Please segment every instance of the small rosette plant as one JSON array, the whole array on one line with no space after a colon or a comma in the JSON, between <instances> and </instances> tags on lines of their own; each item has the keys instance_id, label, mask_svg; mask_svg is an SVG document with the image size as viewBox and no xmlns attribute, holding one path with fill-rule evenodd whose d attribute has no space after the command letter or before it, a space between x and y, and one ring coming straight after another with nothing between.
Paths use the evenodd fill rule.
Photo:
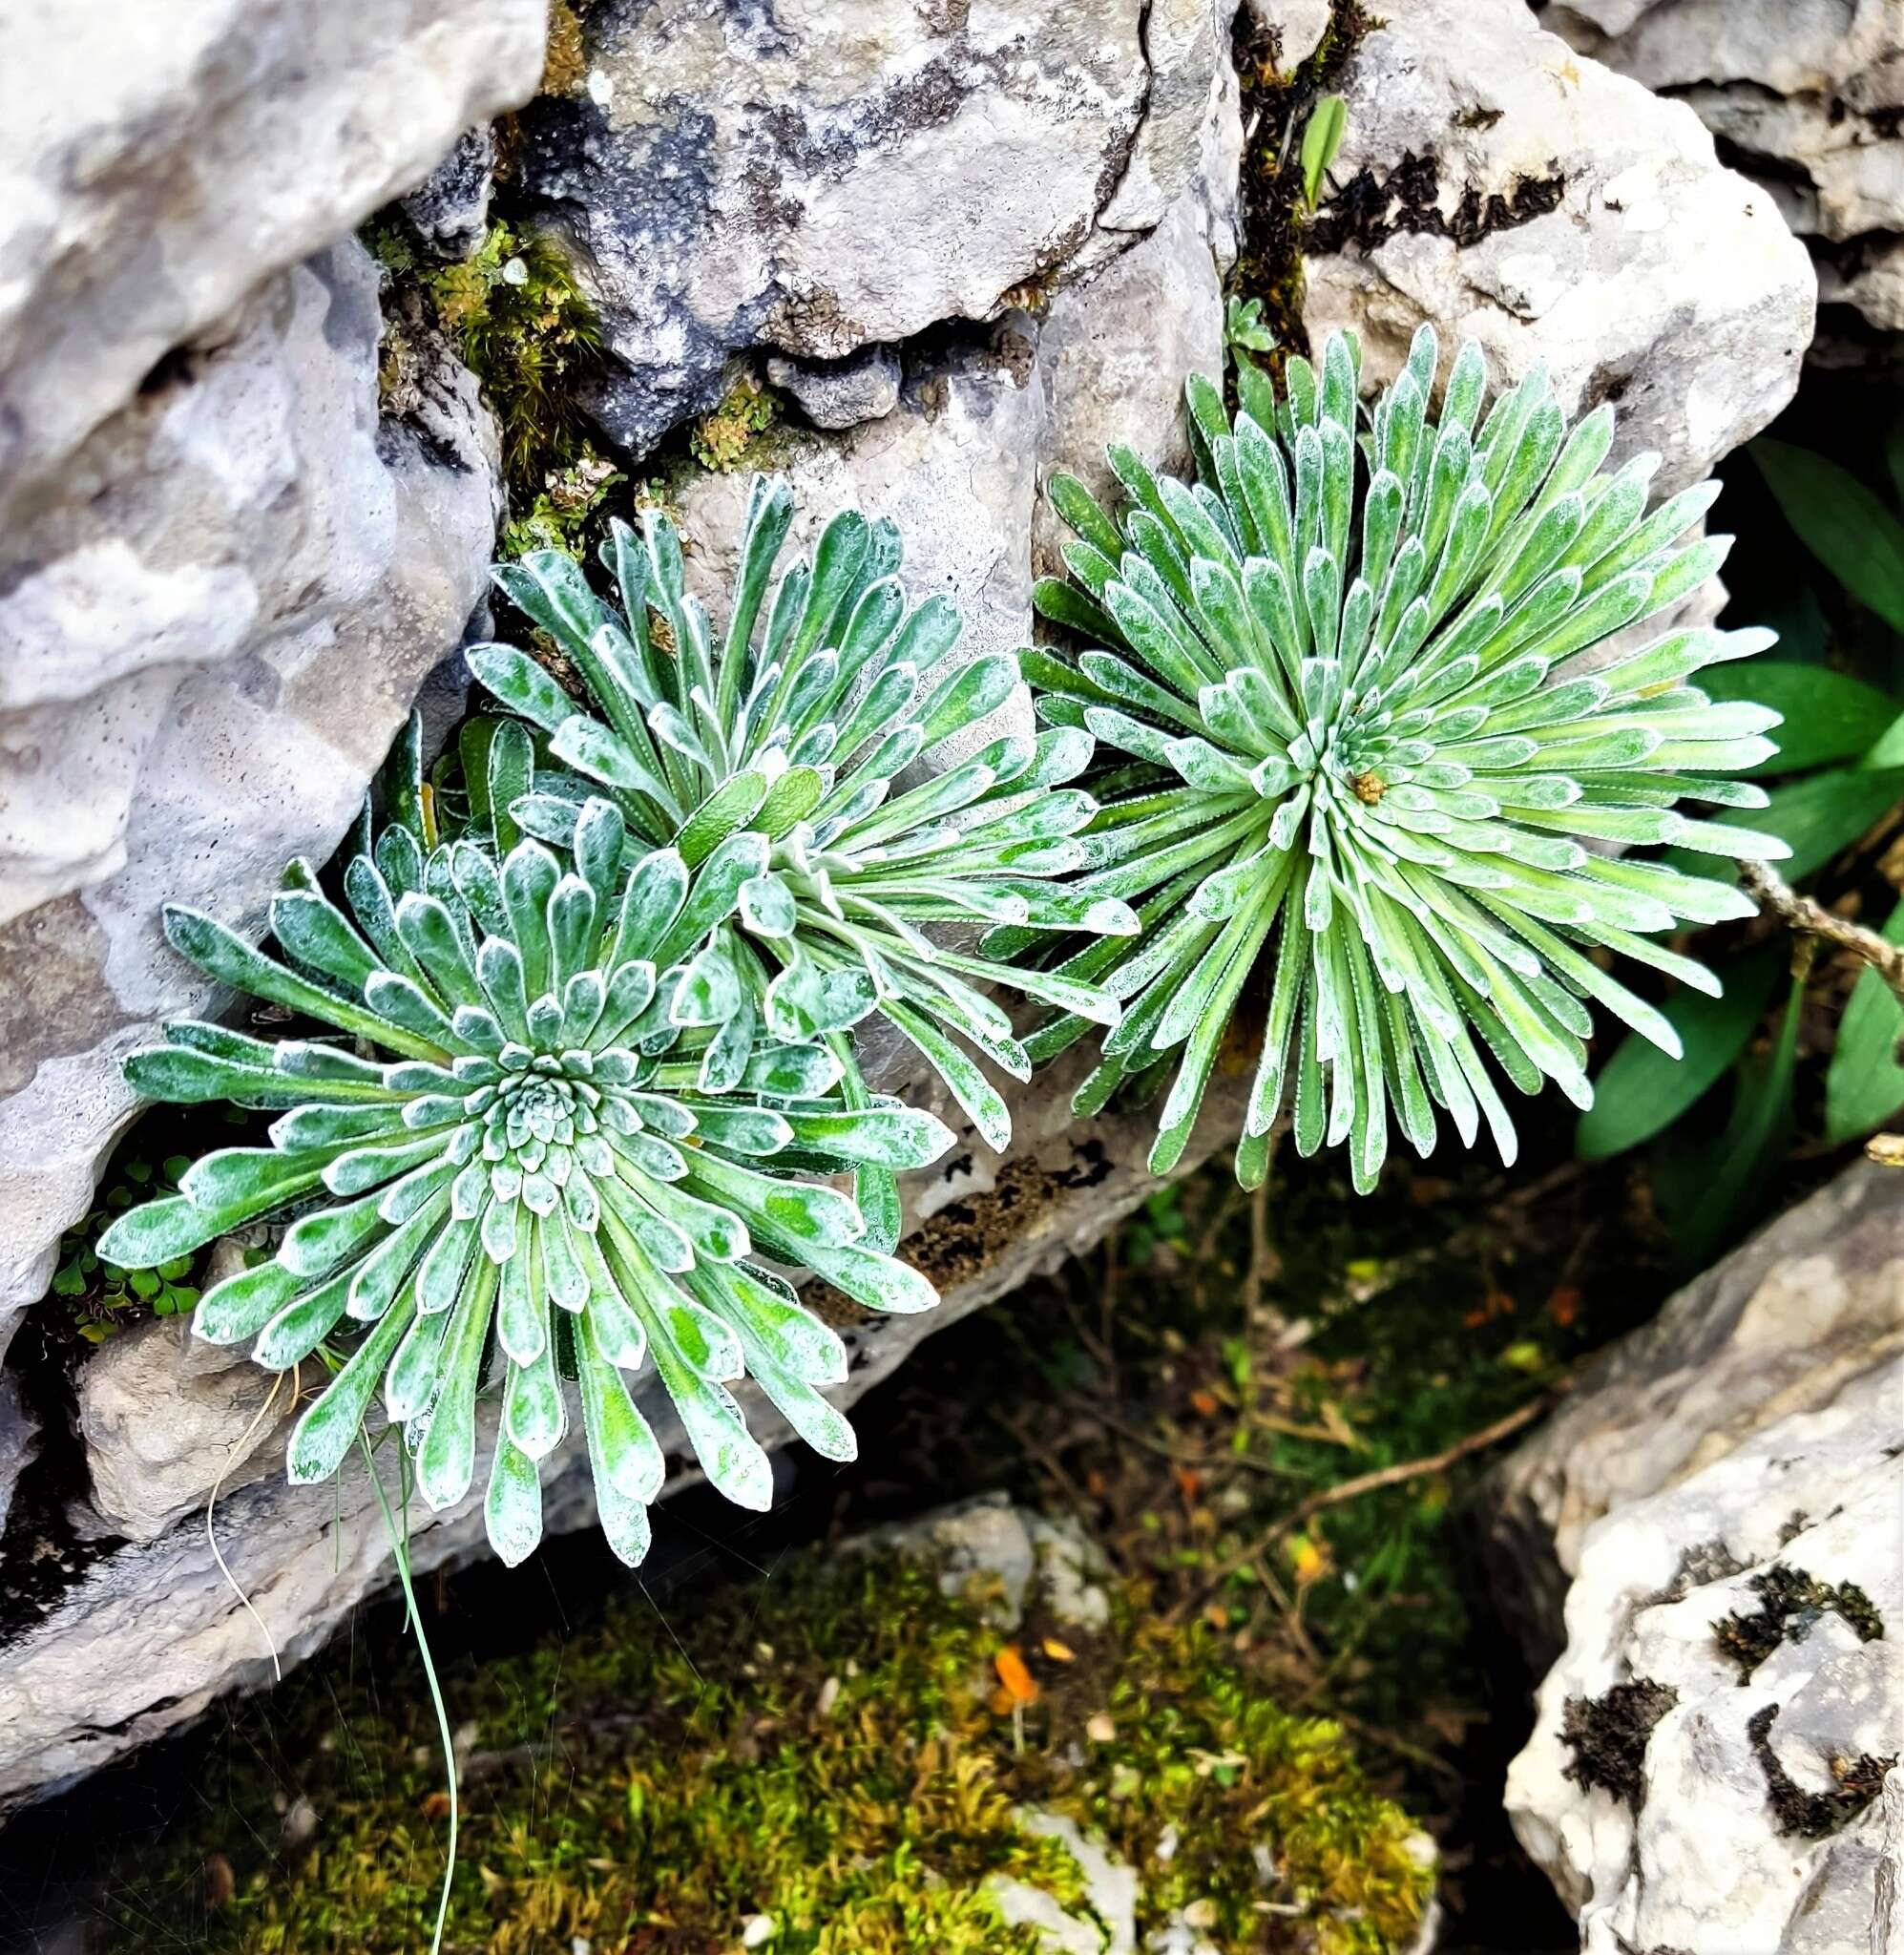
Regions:
<instances>
[{"instance_id":1,"label":"small rosette plant","mask_svg":"<svg viewBox=\"0 0 1904 1955\"><path fill-rule=\"evenodd\" d=\"M1016 658L1001 653L952 662L961 619L943 596L908 605L896 526L848 509L824 525L812 556L773 576L795 509L785 481L755 477L728 614L718 636L700 602L684 591L680 540L665 514L648 511L641 536L618 522L600 553L616 597L598 597L572 557L545 551L494 570L495 581L577 677L586 707L537 659L503 643L471 649L472 672L503 704L536 730L533 785L498 808L530 833L565 846L589 797L610 795L634 834L698 863L727 837L744 834L749 865L735 909L698 951L692 979L722 1026L707 1060L715 1081L737 1075L755 1041L829 1040L846 1068L848 1099L865 1092L845 1032L876 1010L927 1059L994 1148L1009 1140L1009 1111L964 1044L1023 1081L1032 1068L1005 1010L979 987L998 985L1108 1026L1119 1010L1094 984L977 955L969 945L975 928L1006 924L1098 934L1135 932L1136 918L1123 900L1061 883L1088 858L1079 835L1098 809L1073 783L1090 762L1094 743L1080 725L1004 735L914 786L901 778L924 753L1024 693ZM867 1207L895 1210L862 1180Z\"/></svg>"},{"instance_id":2,"label":"small rosette plant","mask_svg":"<svg viewBox=\"0 0 1904 1955\"><path fill-rule=\"evenodd\" d=\"M1761 650L1771 634L1674 628L1631 650L1608 641L1681 601L1718 569L1730 539L1684 540L1717 494L1708 482L1646 510L1652 454L1605 470L1615 421L1603 407L1572 429L1540 368L1482 410L1488 373L1478 346L1462 347L1433 416L1437 347L1428 327L1362 426L1355 341L1332 335L1319 368L1291 358L1282 399L1252 368L1234 421L1207 380L1186 388L1198 481L1159 479L1127 449L1109 453L1127 498L1114 518L1072 477L1052 481L1074 582L1042 582L1038 606L1093 648L1034 651L1024 662L1050 723L1084 727L1125 760L1088 780L1107 805L1081 840L1089 860L1078 891L1137 905L1141 936L1085 946L1056 966L1060 976L1104 987L1126 1007L1075 1104L1095 1111L1123 1081L1176 1064L1152 1160L1161 1169L1180 1158L1232 1021L1259 1041L1237 1171L1260 1185L1273 1123L1288 1099L1300 1152L1347 1142L1356 1188L1371 1187L1395 1126L1425 1156L1443 1109L1468 1146L1485 1121L1505 1161L1517 1141L1493 1073L1528 1094L1549 1080L1584 1107L1591 1000L1676 1056L1672 1026L1606 969L1608 952L1716 994L1709 973L1655 939L1662 933L1753 913L1735 885L1616 851L1662 844L1718 859L1780 857L1782 842L1676 806L1764 807L1764 790L1729 776L1768 757L1777 714L1751 704L1714 702L1692 683L1703 666ZM1089 1029L1069 1017L1026 1041L1042 1060ZM1026 948L1027 932L994 935L994 955Z\"/></svg>"},{"instance_id":3,"label":"small rosette plant","mask_svg":"<svg viewBox=\"0 0 1904 1955\"><path fill-rule=\"evenodd\" d=\"M745 1373L803 1438L829 1459L853 1458L853 1433L818 1389L846 1377L845 1347L754 1254L814 1271L863 1305L917 1312L937 1301L926 1279L872 1245L854 1201L825 1178L871 1164L887 1173L935 1160L953 1138L933 1116L864 1096L843 1103L839 1060L820 1045L761 1039L711 1086L705 1056L716 1022L701 949L731 914L759 864L746 837L727 837L693 871L679 850L632 844L619 808L599 797L575 806L571 867L533 837L497 855L471 839L426 849L432 825L411 790L397 820L344 869L347 914L300 864L270 906L277 959L200 913L169 908L164 926L175 948L218 980L335 1032L267 1041L207 1022L180 1021L125 1065L130 1082L151 1098L280 1110L265 1146L220 1149L193 1164L173 1194L118 1218L99 1252L131 1268L158 1265L254 1219L292 1214L274 1255L208 1291L194 1315L197 1335L220 1345L251 1340L257 1362L281 1372L316 1357L335 1373L294 1428L289 1477L306 1482L334 1474L381 1398L413 1456L419 1490L438 1509L464 1498L475 1472L478 1392L498 1381L502 1418L486 1498L489 1537L506 1562L525 1557L541 1536L540 1465L564 1436L574 1379L605 1536L631 1565L644 1555L664 1457L629 1387L652 1364L710 1482L743 1506L769 1505L771 1470L726 1385Z\"/></svg>"}]
</instances>

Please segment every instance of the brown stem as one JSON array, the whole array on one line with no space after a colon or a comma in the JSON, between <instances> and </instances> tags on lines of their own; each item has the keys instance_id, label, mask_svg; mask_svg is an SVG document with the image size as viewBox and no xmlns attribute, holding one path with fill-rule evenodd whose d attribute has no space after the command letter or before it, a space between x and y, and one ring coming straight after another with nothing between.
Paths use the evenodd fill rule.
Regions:
<instances>
[{"instance_id":1,"label":"brown stem","mask_svg":"<svg viewBox=\"0 0 1904 1955\"><path fill-rule=\"evenodd\" d=\"M1878 933L1832 914L1812 897L1794 892L1775 872L1762 863L1747 861L1742 865L1742 882L1765 913L1783 922L1793 934L1822 938L1852 952L1873 969L1904 1005L1904 946L1892 945Z\"/></svg>"}]
</instances>

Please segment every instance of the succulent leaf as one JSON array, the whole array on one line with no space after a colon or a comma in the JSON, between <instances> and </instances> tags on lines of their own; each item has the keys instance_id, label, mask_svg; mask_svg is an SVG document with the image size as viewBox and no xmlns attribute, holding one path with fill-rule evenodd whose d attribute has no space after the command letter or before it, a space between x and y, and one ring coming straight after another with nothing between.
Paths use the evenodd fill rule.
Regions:
<instances>
[{"instance_id":1,"label":"succulent leaf","mask_svg":"<svg viewBox=\"0 0 1904 1955\"><path fill-rule=\"evenodd\" d=\"M897 1214L868 1216L827 1179L868 1174L883 1199L895 1170L937 1160L954 1137L932 1116L846 1090L838 1057L762 1029L710 1086L708 1056L732 1015L737 907L767 870L766 836L729 834L695 872L673 847L647 848L617 807L595 797L578 807L575 872L533 836L491 863L460 843L425 850L408 829L390 830L345 871L348 915L309 880L273 905L281 951L318 976L307 980L195 912L168 913L172 940L209 971L378 1049L374 1059L318 1038L269 1042L187 1020L128 1062L128 1077L152 1096L282 1108L264 1147L224 1148L189 1167L178 1193L129 1210L100 1239L101 1255L137 1269L184 1253L241 1223L298 1209L271 1261L221 1282L198 1306L198 1333L281 1370L333 1348L341 1362L289 1441L289 1477L316 1481L336 1472L382 1391L433 1507L464 1499L475 1475L478 1393L499 1384L504 1415L485 1506L492 1540L506 1561L520 1561L540 1538L539 1467L568 1425L560 1377L575 1377L604 1530L619 1554L638 1556L663 1473L661 1450L630 1395L629 1378L653 1365L710 1481L743 1505L766 1505L771 1473L726 1385L751 1367L764 1392L828 1458L851 1458L851 1428L815 1391L845 1377L844 1349L752 1254L822 1270L870 1308L914 1311L936 1300L925 1280L890 1257ZM551 571L535 598L551 617L573 613L584 597Z\"/></svg>"},{"instance_id":2,"label":"succulent leaf","mask_svg":"<svg viewBox=\"0 0 1904 1955\"><path fill-rule=\"evenodd\" d=\"M847 509L822 527L811 557L774 574L795 513L786 482L755 477L727 620L719 634L684 589L680 540L666 515L650 511L640 536L617 522L600 555L615 596L594 591L574 558L545 551L495 570L495 581L579 675L593 710L582 710L529 655L502 644L474 647L470 667L503 705L548 734L547 762L509 810L527 831L566 842L575 828L573 779L609 799L640 842L722 872L703 883L720 912L684 911L664 953L688 966L671 1008L675 1022L725 1031L708 1047L715 1079L739 1072L762 1043L831 1038L871 1014L885 1015L937 1071L991 1146L1004 1146L1010 1117L964 1045L1025 1073L1008 1020L975 987L1007 987L1111 1023L1118 1006L1086 979L1055 978L943 943L936 927L1014 924L1110 933L1134 931L1137 918L1119 899L1078 902L1061 881L1087 859L1080 839L1096 806L1080 789L1045 793L1084 770L1091 742L1082 730L1006 737L914 786L905 773L928 750L1025 692L1020 655L993 654L952 663L961 620L941 596L908 605L896 529ZM890 1208L887 1164L865 1162L858 1185L863 1208ZM834 1047L850 1083L858 1081L849 1041Z\"/></svg>"}]
</instances>

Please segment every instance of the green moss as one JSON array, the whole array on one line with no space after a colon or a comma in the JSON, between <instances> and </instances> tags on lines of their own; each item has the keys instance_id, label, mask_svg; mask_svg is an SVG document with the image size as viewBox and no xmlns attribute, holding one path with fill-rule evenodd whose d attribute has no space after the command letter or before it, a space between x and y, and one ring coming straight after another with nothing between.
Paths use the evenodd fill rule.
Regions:
<instances>
[{"instance_id":1,"label":"green moss","mask_svg":"<svg viewBox=\"0 0 1904 1955\"><path fill-rule=\"evenodd\" d=\"M586 558L588 541L611 490L626 478L607 458L592 452L547 475L525 514L506 523L500 536L500 554L511 560L532 550L557 549Z\"/></svg>"},{"instance_id":2,"label":"green moss","mask_svg":"<svg viewBox=\"0 0 1904 1955\"><path fill-rule=\"evenodd\" d=\"M516 231L508 221L496 221L472 258L421 277L437 324L450 334L463 359L476 375L500 425L505 474L513 491L532 497L551 488L553 478L576 462L596 458L576 389L601 352L600 326L561 249L547 234Z\"/></svg>"},{"instance_id":3,"label":"green moss","mask_svg":"<svg viewBox=\"0 0 1904 1955\"><path fill-rule=\"evenodd\" d=\"M536 94L543 95L563 95L577 92L587 74L588 63L583 30L577 9L566 0L550 0L548 30L544 67Z\"/></svg>"},{"instance_id":4,"label":"green moss","mask_svg":"<svg viewBox=\"0 0 1904 1955\"><path fill-rule=\"evenodd\" d=\"M988 1874L1013 1874L1081 1907L1079 1874L1060 1845L1020 1832L1012 1809L1029 1799L1093 1823L1146 1876L1140 1930L1199 1901L1224 1946L1378 1955L1406 1944L1424 1909L1428 1879L1409 1850L1412 1821L1366 1787L1335 1726L1285 1713L1228 1669L1207 1626L1169 1629L1146 1617L1137 1590L1120 1597L1113 1630L1055 1648L1030 1624L1021 1645L1039 1691L1014 1717L995 1702L1000 1637L918 1568L882 1561L784 1566L770 1586L710 1597L664 1626L645 1601L620 1607L564 1645L447 1677L452 1718L472 1723L462 1862L446 1946L518 1955L589 1942L597 1949L672 1955L735 1948L749 1916L771 1916L777 1955L1035 1955L1036 1938L1004 1926L983 1886ZM110 1948L372 1954L426 1946L442 1856L441 1787L429 1708L408 1657L392 1654L370 1681L323 1663L236 1717L197 1781L210 1790L199 1813L117 1869L106 1901ZM318 1828L308 1846L285 1848L281 1814L307 1798ZM1153 1852L1173 1826L1180 1845L1165 1864ZM1261 1845L1276 1872L1265 1881L1253 1849Z\"/></svg>"},{"instance_id":5,"label":"green moss","mask_svg":"<svg viewBox=\"0 0 1904 1955\"><path fill-rule=\"evenodd\" d=\"M759 436L772 425L779 411L780 397L750 372L738 378L718 406L695 422L687 440L691 453L703 467L718 473L732 471L747 459Z\"/></svg>"}]
</instances>

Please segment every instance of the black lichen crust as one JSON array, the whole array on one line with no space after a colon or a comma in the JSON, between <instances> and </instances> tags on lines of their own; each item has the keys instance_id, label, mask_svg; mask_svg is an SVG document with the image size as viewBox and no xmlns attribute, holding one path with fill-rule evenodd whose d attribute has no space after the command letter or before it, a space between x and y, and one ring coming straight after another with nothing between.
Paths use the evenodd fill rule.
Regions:
<instances>
[{"instance_id":1,"label":"black lichen crust","mask_svg":"<svg viewBox=\"0 0 1904 1955\"><path fill-rule=\"evenodd\" d=\"M1561 1736L1575 1755L1564 1775L1584 1789L1602 1788L1637 1809L1642 1794L1644 1756L1653 1728L1679 1700L1674 1687L1641 1677L1610 1688L1598 1698L1576 1696L1565 1700Z\"/></svg>"},{"instance_id":2,"label":"black lichen crust","mask_svg":"<svg viewBox=\"0 0 1904 1955\"><path fill-rule=\"evenodd\" d=\"M1789 1776L1770 1745L1769 1732L1781 1707L1772 1702L1753 1713L1745 1729L1765 1779L1780 1835L1818 1839L1834 1833L1858 1816L1881 1791L1885 1776L1897 1762L1897 1755L1882 1759L1864 1753L1854 1759L1831 1758L1831 1768L1839 1789L1824 1794L1807 1792Z\"/></svg>"},{"instance_id":3,"label":"black lichen crust","mask_svg":"<svg viewBox=\"0 0 1904 1955\"><path fill-rule=\"evenodd\" d=\"M1712 1624L1714 1639L1739 1669L1739 1684L1746 1685L1761 1663L1783 1642L1802 1642L1826 1612L1836 1612L1864 1642L1882 1639L1883 1624L1868 1595L1855 1583L1825 1584L1784 1564L1776 1563L1750 1580L1748 1586L1761 1599L1761 1608L1747 1615L1735 1610Z\"/></svg>"}]
</instances>

